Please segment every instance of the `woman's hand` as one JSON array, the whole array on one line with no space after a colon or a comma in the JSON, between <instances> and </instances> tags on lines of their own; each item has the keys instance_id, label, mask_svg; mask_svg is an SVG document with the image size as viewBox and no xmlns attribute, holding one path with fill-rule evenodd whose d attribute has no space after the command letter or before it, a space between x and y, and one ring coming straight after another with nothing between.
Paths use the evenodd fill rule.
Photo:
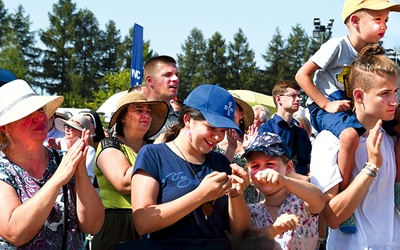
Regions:
<instances>
[{"instance_id":1,"label":"woman's hand","mask_svg":"<svg viewBox=\"0 0 400 250\"><path fill-rule=\"evenodd\" d=\"M232 186L232 183L230 179L226 173L214 171L206 176L201 182L198 188L200 192L204 197L207 203L208 200L209 201L214 200L228 193Z\"/></svg>"},{"instance_id":2,"label":"woman's hand","mask_svg":"<svg viewBox=\"0 0 400 250\"><path fill-rule=\"evenodd\" d=\"M48 147L56 150L61 150L61 148L60 143L56 141L56 138L52 137L47 139Z\"/></svg>"},{"instance_id":3,"label":"woman's hand","mask_svg":"<svg viewBox=\"0 0 400 250\"><path fill-rule=\"evenodd\" d=\"M226 132L226 137L228 144L226 151L226 152L230 152L228 151L235 153L238 146L237 136L237 132L233 129L228 129Z\"/></svg>"},{"instance_id":4,"label":"woman's hand","mask_svg":"<svg viewBox=\"0 0 400 250\"><path fill-rule=\"evenodd\" d=\"M89 133L85 130L83 132L83 137L79 139L70 147L68 151L63 157L61 162L54 175L54 176L58 176L61 182L61 185L67 184L74 174L75 174L78 164L85 165L85 150L87 143ZM86 169L86 166L83 167Z\"/></svg>"},{"instance_id":5,"label":"woman's hand","mask_svg":"<svg viewBox=\"0 0 400 250\"><path fill-rule=\"evenodd\" d=\"M254 125L250 125L248 129L248 134L247 132L244 136L244 140L242 145L244 149L246 149L253 139L257 136L258 132L258 127L254 127Z\"/></svg>"},{"instance_id":6,"label":"woman's hand","mask_svg":"<svg viewBox=\"0 0 400 250\"><path fill-rule=\"evenodd\" d=\"M232 188L229 191L229 195L232 196L243 195L244 191L248 186L250 182L250 179L248 174L246 170L236 164L231 164L230 166L232 170L232 175L230 176L232 184Z\"/></svg>"}]
</instances>

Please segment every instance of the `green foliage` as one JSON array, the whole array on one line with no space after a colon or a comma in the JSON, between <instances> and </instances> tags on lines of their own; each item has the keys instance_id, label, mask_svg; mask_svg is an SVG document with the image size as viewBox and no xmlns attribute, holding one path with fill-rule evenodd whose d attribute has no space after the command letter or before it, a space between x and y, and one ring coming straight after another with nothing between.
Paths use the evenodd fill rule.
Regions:
<instances>
[{"instance_id":1,"label":"green foliage","mask_svg":"<svg viewBox=\"0 0 400 250\"><path fill-rule=\"evenodd\" d=\"M10 31L10 32L6 34L6 39L2 42L3 46L0 52L0 68L9 69L13 72L16 77L20 78L24 78L28 72L28 68L18 43L15 37L14 32Z\"/></svg>"},{"instance_id":2,"label":"green foliage","mask_svg":"<svg viewBox=\"0 0 400 250\"><path fill-rule=\"evenodd\" d=\"M206 82L209 83L214 84L218 83L222 86L227 85L228 79L227 81L228 70L227 66L228 62L227 54L227 48L225 40L219 32L215 32L212 37L208 40L207 44L207 48L205 56L205 64L206 66L204 74L206 78Z\"/></svg>"},{"instance_id":3,"label":"green foliage","mask_svg":"<svg viewBox=\"0 0 400 250\"><path fill-rule=\"evenodd\" d=\"M202 31L196 28L193 28L190 33L187 39L181 47L183 53L178 55L177 61L180 75L180 84L179 91L178 95L180 99L184 99L188 95L191 90L204 83L205 83L204 72L205 68L204 61L205 63L206 43Z\"/></svg>"},{"instance_id":4,"label":"green foliage","mask_svg":"<svg viewBox=\"0 0 400 250\"><path fill-rule=\"evenodd\" d=\"M228 66L228 73L227 86L224 88L231 89L252 89L256 84L256 77L255 75L257 67L254 58L254 51L251 49L246 37L240 28L236 34L234 34L233 41L229 43L228 48L228 57L229 61Z\"/></svg>"},{"instance_id":5,"label":"green foliage","mask_svg":"<svg viewBox=\"0 0 400 250\"><path fill-rule=\"evenodd\" d=\"M31 22L23 7L19 6L15 13L9 14L2 0L0 0L0 67L9 69L19 77L25 79L37 88L41 89L42 93L64 95L63 107L89 108L95 110L111 95L129 88L133 26L126 35L122 36L114 21L107 22L103 31L99 26L99 21L89 9L77 9L76 3L71 0L60 0L52 6L52 11L48 13L50 23L49 27L38 31L30 31ZM286 40L282 35L278 27L270 42L266 44L266 51L262 56L267 65L262 69L256 66L255 55L242 29L238 29L231 42L227 43L218 30L209 38L204 38L202 31L195 27L190 32L186 40L181 45L181 53L176 56L181 82L178 98L183 99L198 85L206 83L217 83L228 89L248 89L270 95L273 85L279 80L293 80L298 69L320 46L319 42L309 37L299 24L295 24ZM143 61L159 54L151 49L150 39L144 42ZM38 49L35 37L37 33L44 47Z\"/></svg>"}]
</instances>

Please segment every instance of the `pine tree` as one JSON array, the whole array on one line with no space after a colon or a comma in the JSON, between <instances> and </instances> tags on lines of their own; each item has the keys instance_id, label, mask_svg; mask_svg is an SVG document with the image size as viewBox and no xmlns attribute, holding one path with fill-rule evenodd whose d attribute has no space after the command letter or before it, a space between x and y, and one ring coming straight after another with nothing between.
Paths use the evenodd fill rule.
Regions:
<instances>
[{"instance_id":1,"label":"pine tree","mask_svg":"<svg viewBox=\"0 0 400 250\"><path fill-rule=\"evenodd\" d=\"M205 67L204 64L205 60L206 46L206 42L203 35L202 31L196 28L193 28L185 42L181 47L182 51L182 54L178 54L178 60L177 58L178 67L180 74L180 85L178 94L180 99L185 99L189 92L198 86L205 83L204 71Z\"/></svg>"},{"instance_id":2,"label":"pine tree","mask_svg":"<svg viewBox=\"0 0 400 250\"><path fill-rule=\"evenodd\" d=\"M206 79L205 81L212 84L217 83L222 87L226 87L227 83L227 77L228 71L227 66L228 60L227 55L227 47L225 41L222 36L219 32L215 32L213 36L208 40L207 45L207 49L205 57L205 65L207 65L204 72Z\"/></svg>"},{"instance_id":3,"label":"pine tree","mask_svg":"<svg viewBox=\"0 0 400 250\"><path fill-rule=\"evenodd\" d=\"M255 56L255 52L251 49L246 37L242 29L239 29L237 33L234 35L233 42L230 42L228 46L228 57L229 61L228 68L228 80L226 88L229 89L251 89L256 87L256 81L257 77L255 73L257 69L254 56Z\"/></svg>"}]
</instances>

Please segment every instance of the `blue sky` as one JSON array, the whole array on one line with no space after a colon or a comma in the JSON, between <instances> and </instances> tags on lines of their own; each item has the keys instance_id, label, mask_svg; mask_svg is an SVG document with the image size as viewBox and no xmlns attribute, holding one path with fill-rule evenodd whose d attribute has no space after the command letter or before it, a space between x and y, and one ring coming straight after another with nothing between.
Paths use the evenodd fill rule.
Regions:
<instances>
[{"instance_id":1,"label":"blue sky","mask_svg":"<svg viewBox=\"0 0 400 250\"><path fill-rule=\"evenodd\" d=\"M144 27L144 40L151 40L151 48L160 54L167 54L176 58L177 54L182 52L181 46L187 38L191 30L195 27L202 31L205 39L209 38L217 31L221 33L224 39L228 42L233 40L233 36L241 27L255 53L255 57L258 66L264 68L265 64L261 56L266 50L268 45L278 26L285 39L291 31L291 27L299 23L308 34L312 35L314 17L321 18L321 24L326 25L329 19L335 19L332 31L334 36L341 36L347 34L347 30L340 17L344 0L282 0L278 1L264 0L249 0L245 1L231 0L205 0L201 1L185 0L144 0L140 1L130 0L74 0L78 8L86 8L93 12L99 21L101 29L104 29L106 22L113 20L124 37L128 32L130 27L137 23ZM58 0L3 0L5 6L9 12L14 12L18 5L22 5L30 16L32 23L32 30L45 29L49 26L48 13L52 11L52 6ZM383 40L385 48L395 48L400 49L400 13L392 13L388 24L389 28ZM400 0L390 0L398 3Z\"/></svg>"}]
</instances>

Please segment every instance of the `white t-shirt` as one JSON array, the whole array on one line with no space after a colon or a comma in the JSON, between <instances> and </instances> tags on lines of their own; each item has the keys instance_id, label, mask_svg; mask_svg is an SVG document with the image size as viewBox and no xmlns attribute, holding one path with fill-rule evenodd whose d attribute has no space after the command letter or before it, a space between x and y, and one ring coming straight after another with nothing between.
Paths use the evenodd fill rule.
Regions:
<instances>
[{"instance_id":1,"label":"white t-shirt","mask_svg":"<svg viewBox=\"0 0 400 250\"><path fill-rule=\"evenodd\" d=\"M351 44L347 36L343 36L341 37L333 38L324 43L321 47L310 59L313 62L320 67L315 73L313 81L319 91L326 97L331 100L336 100L347 99L349 98L338 98L339 92L346 91L345 80L348 76L353 63L359 54ZM310 104L313 102L311 98L309 98L306 104Z\"/></svg>"},{"instance_id":2,"label":"white t-shirt","mask_svg":"<svg viewBox=\"0 0 400 250\"><path fill-rule=\"evenodd\" d=\"M390 136L382 129L383 134L381 148L383 159L383 163L381 168L363 200L354 212L357 230L355 234L346 234L337 229L336 230L330 229L328 240L328 249L400 249L400 212L395 208L394 201L394 186L396 174L395 149L394 151L396 137ZM342 180L336 161L339 147L339 139L327 131L322 131L317 137L313 145L310 168L311 182L319 187L324 193ZM360 137L360 142L356 154L355 167L352 174L352 180L361 170L368 159L366 147L366 137Z\"/></svg>"}]
</instances>

